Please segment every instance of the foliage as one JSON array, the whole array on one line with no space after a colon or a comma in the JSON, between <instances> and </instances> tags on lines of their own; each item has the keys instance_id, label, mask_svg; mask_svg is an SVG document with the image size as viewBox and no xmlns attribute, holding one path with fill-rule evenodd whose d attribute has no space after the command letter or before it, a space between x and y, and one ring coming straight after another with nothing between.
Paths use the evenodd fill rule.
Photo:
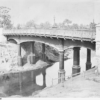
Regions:
<instances>
[{"instance_id":1,"label":"foliage","mask_svg":"<svg viewBox=\"0 0 100 100\"><path fill-rule=\"evenodd\" d=\"M66 19L63 21L63 25L66 26L67 26L73 22L68 19Z\"/></svg>"},{"instance_id":2,"label":"foliage","mask_svg":"<svg viewBox=\"0 0 100 100\"><path fill-rule=\"evenodd\" d=\"M34 20L30 20L30 21L26 23L25 27L28 28L36 28L36 24L35 24Z\"/></svg>"},{"instance_id":3,"label":"foliage","mask_svg":"<svg viewBox=\"0 0 100 100\"><path fill-rule=\"evenodd\" d=\"M13 25L11 23L11 16L9 14L10 9L6 7L0 7L0 27L6 28L9 29L7 28L12 28Z\"/></svg>"},{"instance_id":4,"label":"foliage","mask_svg":"<svg viewBox=\"0 0 100 100\"><path fill-rule=\"evenodd\" d=\"M80 25L76 23L72 23L72 21L68 19L66 19L62 22L58 23L54 23L53 25L49 22L48 21L43 23L38 24L34 23L34 20L30 20L30 21L26 23L25 28L35 28L48 29L54 28L61 29L67 29L74 30L72 29L81 30L85 30L83 29L88 30L95 30L95 25L97 25L93 22L92 22L87 25L80 24Z\"/></svg>"}]
</instances>

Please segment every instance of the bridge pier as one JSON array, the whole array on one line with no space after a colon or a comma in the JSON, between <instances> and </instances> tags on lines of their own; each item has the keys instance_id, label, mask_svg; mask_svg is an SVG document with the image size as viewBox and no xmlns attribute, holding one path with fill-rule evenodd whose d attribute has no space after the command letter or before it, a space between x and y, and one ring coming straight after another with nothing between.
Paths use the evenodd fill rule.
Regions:
<instances>
[{"instance_id":1,"label":"bridge pier","mask_svg":"<svg viewBox=\"0 0 100 100\"><path fill-rule=\"evenodd\" d=\"M58 83L64 82L65 80L65 76L64 63L64 40L62 38L61 43L61 49L63 50L59 51L59 65L58 78Z\"/></svg>"},{"instance_id":2,"label":"bridge pier","mask_svg":"<svg viewBox=\"0 0 100 100\"><path fill-rule=\"evenodd\" d=\"M87 59L86 66L86 70L91 69L91 64L92 66L91 61L91 50L89 49L87 49Z\"/></svg>"},{"instance_id":3,"label":"bridge pier","mask_svg":"<svg viewBox=\"0 0 100 100\"><path fill-rule=\"evenodd\" d=\"M73 54L73 65L72 69L72 76L76 76L77 75L73 75L74 74L80 75L76 73L79 73L80 71L80 48L78 47L74 47L73 50L74 51Z\"/></svg>"},{"instance_id":4,"label":"bridge pier","mask_svg":"<svg viewBox=\"0 0 100 100\"><path fill-rule=\"evenodd\" d=\"M18 60L17 58L18 62L17 60L18 66L22 66L23 64L22 63L21 50L21 44L18 44Z\"/></svg>"},{"instance_id":5,"label":"bridge pier","mask_svg":"<svg viewBox=\"0 0 100 100\"><path fill-rule=\"evenodd\" d=\"M35 58L34 47L34 43L36 42L31 42L31 53L29 59L30 57L30 64L35 64L36 60Z\"/></svg>"},{"instance_id":6,"label":"bridge pier","mask_svg":"<svg viewBox=\"0 0 100 100\"><path fill-rule=\"evenodd\" d=\"M42 43L42 57L41 57L45 62L46 60L45 49L45 45L46 44Z\"/></svg>"},{"instance_id":7,"label":"bridge pier","mask_svg":"<svg viewBox=\"0 0 100 100\"><path fill-rule=\"evenodd\" d=\"M65 76L64 63L64 51L60 51L59 54L59 66L58 77L59 79L58 78L58 83L65 81Z\"/></svg>"}]
</instances>

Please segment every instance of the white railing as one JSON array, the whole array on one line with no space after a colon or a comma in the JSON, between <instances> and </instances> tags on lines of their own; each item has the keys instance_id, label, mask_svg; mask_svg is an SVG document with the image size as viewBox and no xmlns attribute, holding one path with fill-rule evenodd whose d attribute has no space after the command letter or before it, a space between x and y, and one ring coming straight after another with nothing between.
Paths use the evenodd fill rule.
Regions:
<instances>
[{"instance_id":1,"label":"white railing","mask_svg":"<svg viewBox=\"0 0 100 100\"><path fill-rule=\"evenodd\" d=\"M95 36L96 32L94 31L89 30L91 31L89 31L85 30L87 31L83 30L71 30L57 29L12 29L10 30L3 30L3 34L6 35L30 35L45 36L51 36L58 37L56 36L61 37L61 36L64 37L71 37L82 38L86 38L95 39Z\"/></svg>"},{"instance_id":2,"label":"white railing","mask_svg":"<svg viewBox=\"0 0 100 100\"><path fill-rule=\"evenodd\" d=\"M71 81L79 76L79 77L81 77L85 78L90 77L88 76L94 74L98 75L98 67L95 67L95 68L85 71L81 73L80 72L75 74L69 75L71 76L67 76L56 78L52 78L52 86L51 87L58 84L58 80L61 80L62 85L64 85L64 83L63 79L65 79L65 81L69 80L70 78ZM54 82L54 81L57 81L55 85ZM93 72L90 71L94 70L93 71ZM74 77L72 76L76 76L76 77ZM94 71L97 70L96 72ZM79 75L77 76L75 75ZM90 72L92 73L89 73Z\"/></svg>"}]
</instances>

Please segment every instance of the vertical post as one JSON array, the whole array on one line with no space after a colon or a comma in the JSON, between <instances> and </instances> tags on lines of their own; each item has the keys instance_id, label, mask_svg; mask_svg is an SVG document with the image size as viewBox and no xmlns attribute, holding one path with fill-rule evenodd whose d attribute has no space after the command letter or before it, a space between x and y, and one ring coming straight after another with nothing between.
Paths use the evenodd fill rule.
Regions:
<instances>
[{"instance_id":1,"label":"vertical post","mask_svg":"<svg viewBox=\"0 0 100 100\"><path fill-rule=\"evenodd\" d=\"M33 70L31 70L31 77L32 87L33 89Z\"/></svg>"},{"instance_id":2,"label":"vertical post","mask_svg":"<svg viewBox=\"0 0 100 100\"><path fill-rule=\"evenodd\" d=\"M42 58L45 62L46 59L45 50L45 45L46 44L42 43Z\"/></svg>"},{"instance_id":3,"label":"vertical post","mask_svg":"<svg viewBox=\"0 0 100 100\"><path fill-rule=\"evenodd\" d=\"M81 72L80 71L80 48L78 47L74 47L73 50L74 51L73 54L73 65L72 70L72 76L76 76L77 75L73 75L73 74L77 74L78 75L77 73Z\"/></svg>"},{"instance_id":4,"label":"vertical post","mask_svg":"<svg viewBox=\"0 0 100 100\"><path fill-rule=\"evenodd\" d=\"M86 66L86 70L91 69L91 64L92 66L91 61L91 50L89 49L87 49L87 59Z\"/></svg>"},{"instance_id":5,"label":"vertical post","mask_svg":"<svg viewBox=\"0 0 100 100\"><path fill-rule=\"evenodd\" d=\"M53 85L53 77L52 79L52 87Z\"/></svg>"},{"instance_id":6,"label":"vertical post","mask_svg":"<svg viewBox=\"0 0 100 100\"><path fill-rule=\"evenodd\" d=\"M35 64L36 61L34 51L34 42L31 42L31 49L30 60L30 64Z\"/></svg>"},{"instance_id":7,"label":"vertical post","mask_svg":"<svg viewBox=\"0 0 100 100\"><path fill-rule=\"evenodd\" d=\"M64 40L61 40L61 47L62 51L59 51L59 66L58 79L58 83L62 83L60 82L65 81L65 76L64 63Z\"/></svg>"},{"instance_id":8,"label":"vertical post","mask_svg":"<svg viewBox=\"0 0 100 100\"><path fill-rule=\"evenodd\" d=\"M21 44L18 44L18 66L22 66L22 62L21 51Z\"/></svg>"}]
</instances>

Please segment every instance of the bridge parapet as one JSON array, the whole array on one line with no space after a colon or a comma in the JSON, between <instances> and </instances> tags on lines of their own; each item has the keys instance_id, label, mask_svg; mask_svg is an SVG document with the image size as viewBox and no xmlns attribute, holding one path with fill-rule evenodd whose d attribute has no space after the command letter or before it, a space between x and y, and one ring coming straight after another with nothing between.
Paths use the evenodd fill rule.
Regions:
<instances>
[{"instance_id":1,"label":"bridge parapet","mask_svg":"<svg viewBox=\"0 0 100 100\"><path fill-rule=\"evenodd\" d=\"M95 38L96 32L92 30L72 30L58 29L12 29L10 30L3 30L3 33L5 36L10 35L16 35L14 36L19 35L20 35L24 36L22 35L29 36L27 35L32 36L44 36L49 37L62 38L66 39L67 38L77 39L81 40L79 39L84 40L85 39L90 40L94 40Z\"/></svg>"}]
</instances>

